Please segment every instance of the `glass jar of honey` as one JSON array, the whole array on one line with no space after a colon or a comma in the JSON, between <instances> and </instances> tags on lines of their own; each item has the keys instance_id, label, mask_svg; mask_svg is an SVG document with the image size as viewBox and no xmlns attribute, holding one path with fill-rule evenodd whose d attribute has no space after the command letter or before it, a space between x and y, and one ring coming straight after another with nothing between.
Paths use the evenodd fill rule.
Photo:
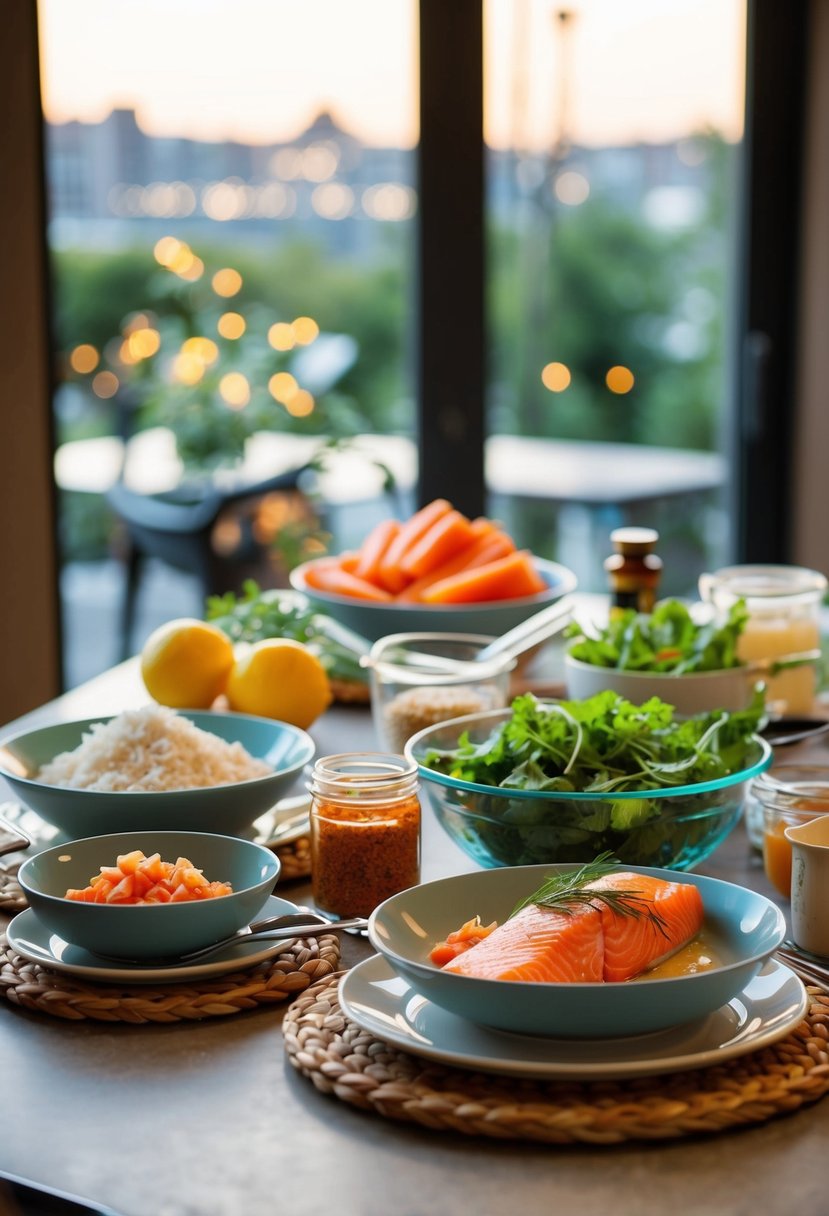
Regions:
<instances>
[{"instance_id":1,"label":"glass jar of honey","mask_svg":"<svg viewBox=\"0 0 829 1216\"><path fill-rule=\"evenodd\" d=\"M712 604L717 612L725 614L738 599L744 599L749 616L746 625L737 642L737 656L745 663L770 661L780 666L779 674L772 674L766 680L768 706L777 714L809 714L813 708L816 689L815 665L820 651L820 606L827 589L827 579L819 572L802 567L779 565L743 565L728 567L700 577L699 586L702 599Z\"/></svg>"},{"instance_id":2,"label":"glass jar of honey","mask_svg":"<svg viewBox=\"0 0 829 1216\"><path fill-rule=\"evenodd\" d=\"M766 876L778 892L788 900L791 892L792 854L791 845L784 835L786 827L803 824L829 813L829 765L778 764L752 782L751 794L763 811L763 833L762 850Z\"/></svg>"},{"instance_id":3,"label":"glass jar of honey","mask_svg":"<svg viewBox=\"0 0 829 1216\"><path fill-rule=\"evenodd\" d=\"M312 885L314 902L320 910L336 917L367 916L386 898L420 882L420 805L418 795L417 765L401 756L382 753L346 753L319 758L315 765L309 788L312 797L310 819Z\"/></svg>"}]
</instances>

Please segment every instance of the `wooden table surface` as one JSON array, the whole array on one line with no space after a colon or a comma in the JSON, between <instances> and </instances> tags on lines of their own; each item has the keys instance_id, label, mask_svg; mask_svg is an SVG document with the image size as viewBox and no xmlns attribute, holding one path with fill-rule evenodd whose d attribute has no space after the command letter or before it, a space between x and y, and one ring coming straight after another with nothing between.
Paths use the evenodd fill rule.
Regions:
<instances>
[{"instance_id":1,"label":"wooden table surface","mask_svg":"<svg viewBox=\"0 0 829 1216\"><path fill-rule=\"evenodd\" d=\"M511 1209L525 1216L571 1211L583 1216L666 1216L758 1216L816 1216L827 1209L829 1101L740 1132L662 1144L629 1144L605 1148L548 1146L494 1141L434 1132L363 1113L317 1091L285 1062L281 1030L284 1005L202 1023L141 1026L64 1021L3 1003L0 1009L0 1047L5 1113L0 1141L0 1169L109 1205L123 1216L257 1216L279 1212L297 1216L427 1216L482 1216ZM14 727L112 713L147 700L132 660L20 720ZM320 754L376 747L367 709L336 707L311 729ZM773 894L741 825L700 871ZM442 832L427 809L423 829L423 876L426 880L475 868ZM366 942L346 936L342 952L345 967L370 953ZM301 902L310 892L301 882L281 892ZM808 750L829 760L824 741Z\"/></svg>"}]
</instances>

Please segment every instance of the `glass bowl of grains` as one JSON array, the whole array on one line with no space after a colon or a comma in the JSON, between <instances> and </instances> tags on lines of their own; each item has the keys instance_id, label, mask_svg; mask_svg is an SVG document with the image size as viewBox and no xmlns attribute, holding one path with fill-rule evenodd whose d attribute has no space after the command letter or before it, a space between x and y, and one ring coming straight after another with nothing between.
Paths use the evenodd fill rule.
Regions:
<instances>
[{"instance_id":1,"label":"glass bowl of grains","mask_svg":"<svg viewBox=\"0 0 829 1216\"><path fill-rule=\"evenodd\" d=\"M366 661L370 671L371 704L375 732L381 747L395 754L401 754L409 738L426 727L460 716L504 708L509 702L511 673L516 665L515 657L505 656L479 661L476 656L494 639L484 635L421 632L392 634L375 642Z\"/></svg>"}]
</instances>

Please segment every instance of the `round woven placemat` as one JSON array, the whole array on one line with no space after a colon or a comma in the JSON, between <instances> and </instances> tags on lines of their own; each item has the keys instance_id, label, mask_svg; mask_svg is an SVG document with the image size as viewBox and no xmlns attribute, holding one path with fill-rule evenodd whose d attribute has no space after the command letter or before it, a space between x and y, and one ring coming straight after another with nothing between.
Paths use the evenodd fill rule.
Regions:
<instances>
[{"instance_id":1,"label":"round woven placemat","mask_svg":"<svg viewBox=\"0 0 829 1216\"><path fill-rule=\"evenodd\" d=\"M308 878L311 872L310 836L304 835L282 845L278 845L273 849L281 863L280 881L287 881Z\"/></svg>"},{"instance_id":2,"label":"round woven placemat","mask_svg":"<svg viewBox=\"0 0 829 1216\"><path fill-rule=\"evenodd\" d=\"M252 967L214 977L156 985L128 985L91 982L26 961L8 946L5 935L0 933L0 993L17 1006L65 1019L133 1023L167 1023L230 1015L265 1004L283 1002L334 973L340 964L339 940L334 934L286 942L285 950Z\"/></svg>"},{"instance_id":3,"label":"round woven placemat","mask_svg":"<svg viewBox=\"0 0 829 1216\"><path fill-rule=\"evenodd\" d=\"M403 1052L358 1027L344 1016L338 1002L339 974L314 984L290 1006L283 1023L286 1051L293 1066L325 1094L389 1118L471 1135L552 1143L613 1144L629 1140L661 1140L722 1131L762 1122L817 1100L829 1090L829 996L809 986L811 1002L807 1017L787 1038L758 1052L706 1069L632 1080L582 1083L532 1081L444 1067Z\"/></svg>"},{"instance_id":4,"label":"round woven placemat","mask_svg":"<svg viewBox=\"0 0 829 1216\"><path fill-rule=\"evenodd\" d=\"M18 865L6 864L5 868L0 869L0 911L10 915L27 907L27 902L24 894L17 880Z\"/></svg>"}]
</instances>

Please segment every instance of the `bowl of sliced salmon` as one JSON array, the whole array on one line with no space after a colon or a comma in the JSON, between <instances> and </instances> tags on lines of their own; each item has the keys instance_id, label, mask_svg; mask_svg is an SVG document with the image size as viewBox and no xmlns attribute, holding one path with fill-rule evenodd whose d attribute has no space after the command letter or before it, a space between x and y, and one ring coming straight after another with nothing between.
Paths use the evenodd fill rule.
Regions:
<instances>
[{"instance_id":1,"label":"bowl of sliced salmon","mask_svg":"<svg viewBox=\"0 0 829 1216\"><path fill-rule=\"evenodd\" d=\"M576 590L576 574L561 564L538 557L518 544L498 522L483 517L470 519L444 499L435 499L406 519L382 519L354 550L309 560L293 569L289 581L313 606L372 643L390 634L435 630L500 636L549 604Z\"/></svg>"},{"instance_id":2,"label":"bowl of sliced salmon","mask_svg":"<svg viewBox=\"0 0 829 1216\"><path fill-rule=\"evenodd\" d=\"M280 872L280 860L265 847L240 838L193 832L154 831L118 833L70 841L35 854L21 865L17 879L37 920L64 941L106 958L130 961L177 957L209 946L237 932L255 919L268 901Z\"/></svg>"},{"instance_id":3,"label":"bowl of sliced salmon","mask_svg":"<svg viewBox=\"0 0 829 1216\"><path fill-rule=\"evenodd\" d=\"M427 883L389 898L371 915L368 932L373 945L414 989L436 1005L469 1021L517 1033L581 1038L641 1035L702 1019L728 1003L744 989L785 937L785 920L779 908L764 896L736 885L705 876L680 874L664 869L622 866L606 856L583 866L532 866L485 870Z\"/></svg>"}]
</instances>

